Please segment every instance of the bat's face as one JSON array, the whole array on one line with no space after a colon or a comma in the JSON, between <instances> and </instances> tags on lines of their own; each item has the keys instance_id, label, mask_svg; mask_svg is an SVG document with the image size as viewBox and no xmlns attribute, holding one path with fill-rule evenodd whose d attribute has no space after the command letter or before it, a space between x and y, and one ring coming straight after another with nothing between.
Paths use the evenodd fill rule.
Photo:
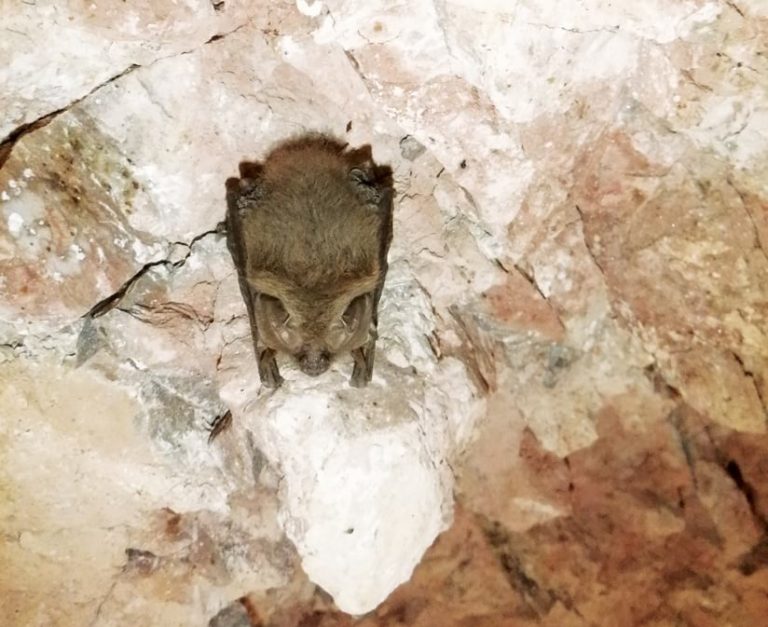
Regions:
<instances>
[{"instance_id":1,"label":"bat's face","mask_svg":"<svg viewBox=\"0 0 768 627\"><path fill-rule=\"evenodd\" d=\"M313 377L325 372L336 354L348 352L360 347L368 341L373 319L373 294L369 292L352 298L340 297L335 301L326 305L316 312L309 307L291 303L262 293L256 295L254 302L254 311L261 339L268 348L293 355L302 371Z\"/></svg>"}]
</instances>

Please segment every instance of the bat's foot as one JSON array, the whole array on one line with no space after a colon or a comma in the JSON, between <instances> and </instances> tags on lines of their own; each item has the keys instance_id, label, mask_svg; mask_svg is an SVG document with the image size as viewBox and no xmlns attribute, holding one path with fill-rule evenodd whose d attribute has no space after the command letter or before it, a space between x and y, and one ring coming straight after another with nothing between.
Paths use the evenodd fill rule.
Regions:
<instances>
[{"instance_id":1,"label":"bat's foot","mask_svg":"<svg viewBox=\"0 0 768 627\"><path fill-rule=\"evenodd\" d=\"M279 371L275 356L275 352L270 349L263 349L258 356L258 364L259 374L262 385L273 389L280 387L284 380Z\"/></svg>"},{"instance_id":2,"label":"bat's foot","mask_svg":"<svg viewBox=\"0 0 768 627\"><path fill-rule=\"evenodd\" d=\"M354 360L354 364L352 374L350 380L350 385L357 388L365 387L372 379L375 343L370 342L369 343L351 352Z\"/></svg>"},{"instance_id":3,"label":"bat's foot","mask_svg":"<svg viewBox=\"0 0 768 627\"><path fill-rule=\"evenodd\" d=\"M367 386L371 379L372 378L368 376L362 371L355 367L349 381L350 385L357 388L362 388Z\"/></svg>"}]
</instances>

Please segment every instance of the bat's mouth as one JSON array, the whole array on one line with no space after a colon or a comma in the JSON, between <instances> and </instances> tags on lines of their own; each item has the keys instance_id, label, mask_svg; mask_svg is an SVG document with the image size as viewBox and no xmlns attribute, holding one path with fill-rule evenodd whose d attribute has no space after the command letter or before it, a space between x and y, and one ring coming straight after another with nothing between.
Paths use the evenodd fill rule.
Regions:
<instances>
[{"instance_id":1,"label":"bat's mouth","mask_svg":"<svg viewBox=\"0 0 768 627\"><path fill-rule=\"evenodd\" d=\"M317 376L325 372L328 368L330 364L330 354L322 350L322 352L313 352L303 353L298 356L298 361L301 371L310 376Z\"/></svg>"}]
</instances>

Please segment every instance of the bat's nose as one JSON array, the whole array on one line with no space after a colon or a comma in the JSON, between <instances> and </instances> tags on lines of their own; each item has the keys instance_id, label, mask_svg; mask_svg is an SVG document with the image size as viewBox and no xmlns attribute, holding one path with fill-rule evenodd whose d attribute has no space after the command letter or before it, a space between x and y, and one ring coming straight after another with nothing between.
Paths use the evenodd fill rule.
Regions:
<instances>
[{"instance_id":1,"label":"bat's nose","mask_svg":"<svg viewBox=\"0 0 768 627\"><path fill-rule=\"evenodd\" d=\"M330 355L325 351L309 351L299 354L299 365L302 372L311 376L318 376L327 370L330 364Z\"/></svg>"}]
</instances>

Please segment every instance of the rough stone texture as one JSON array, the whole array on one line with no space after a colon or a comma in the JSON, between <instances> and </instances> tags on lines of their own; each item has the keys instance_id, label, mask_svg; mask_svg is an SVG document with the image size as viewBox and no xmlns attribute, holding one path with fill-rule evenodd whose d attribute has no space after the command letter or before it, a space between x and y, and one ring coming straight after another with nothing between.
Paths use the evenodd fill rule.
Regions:
<instances>
[{"instance_id":1,"label":"rough stone texture","mask_svg":"<svg viewBox=\"0 0 768 627\"><path fill-rule=\"evenodd\" d=\"M768 257L768 7L758 0L665 2L440 0L353 2L37 2L3 5L0 48L0 607L9 625L343 625L757 625L768 613ZM242 160L262 157L274 141L304 129L330 130L355 145L371 142L376 160L393 165L397 192L391 268L382 302L378 364L369 389L348 389L345 359L320 379L308 379L285 363L286 386L274 393L260 389L233 267L217 225L224 213L224 181ZM233 424L209 446L206 424L230 410Z\"/></svg>"}]
</instances>

